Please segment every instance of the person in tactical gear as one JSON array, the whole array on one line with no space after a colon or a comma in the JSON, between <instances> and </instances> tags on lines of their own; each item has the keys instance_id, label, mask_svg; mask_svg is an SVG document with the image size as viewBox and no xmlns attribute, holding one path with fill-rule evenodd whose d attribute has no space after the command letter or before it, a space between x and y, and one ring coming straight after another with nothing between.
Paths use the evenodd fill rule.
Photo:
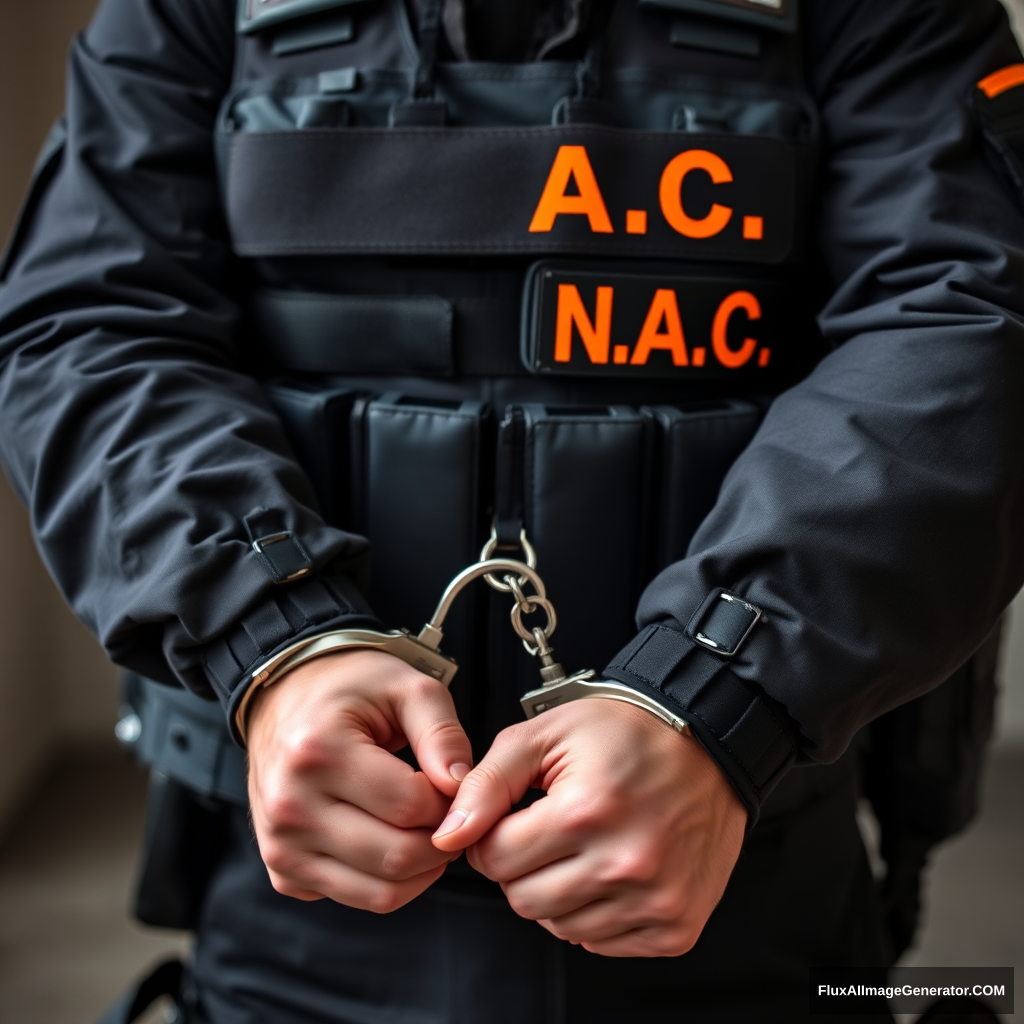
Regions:
<instances>
[{"instance_id":1,"label":"person in tactical gear","mask_svg":"<svg viewBox=\"0 0 1024 1024\"><path fill-rule=\"evenodd\" d=\"M70 55L67 115L52 132L0 271L0 456L30 514L41 553L71 606L131 676L123 735L154 770L138 911L143 920L197 930L189 974L169 967L110 1018L130 1020L168 977L190 1019L202 1022L630 1022L805 1019L808 970L880 978L912 933L922 852L969 817L991 675L974 660L1024 579L1024 475L1013 445L1024 427L1023 64L997 0L105 0ZM862 731L873 721L867 777L888 833L894 887L879 904L853 814ZM947 727L967 783L950 784L920 736L927 722ZM445 619L420 632L450 580L484 557L494 579L466 586ZM942 692L947 715L919 711Z\"/></svg>"}]
</instances>

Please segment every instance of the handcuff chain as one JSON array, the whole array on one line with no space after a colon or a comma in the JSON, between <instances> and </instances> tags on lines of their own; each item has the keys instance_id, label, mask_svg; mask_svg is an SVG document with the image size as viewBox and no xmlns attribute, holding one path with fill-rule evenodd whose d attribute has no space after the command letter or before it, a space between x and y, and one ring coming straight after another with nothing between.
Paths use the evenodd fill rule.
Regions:
<instances>
[{"instance_id":1,"label":"handcuff chain","mask_svg":"<svg viewBox=\"0 0 1024 1024\"><path fill-rule=\"evenodd\" d=\"M506 576L505 580L517 600L511 611L511 619L513 627L524 643L525 648L531 655L543 657L551 652L551 648L547 641L553 633L557 625L557 617L554 607L548 599L537 595L526 598L514 577ZM538 627L531 629L525 626L522 617L533 613L539 609L546 613L548 621L544 630Z\"/></svg>"},{"instance_id":2,"label":"handcuff chain","mask_svg":"<svg viewBox=\"0 0 1024 1024\"><path fill-rule=\"evenodd\" d=\"M527 539L525 528L520 531L519 545L525 557L525 562L530 569L536 569L537 563L536 551ZM479 561L483 562L491 559L497 550L498 542L496 527L492 527L492 533L482 549ZM484 578L488 585L498 592L507 593L511 590L507 582L508 577L505 577L506 582L501 581L494 573L488 573ZM528 578L524 576L519 576L518 581L521 586L528 582Z\"/></svg>"}]
</instances>

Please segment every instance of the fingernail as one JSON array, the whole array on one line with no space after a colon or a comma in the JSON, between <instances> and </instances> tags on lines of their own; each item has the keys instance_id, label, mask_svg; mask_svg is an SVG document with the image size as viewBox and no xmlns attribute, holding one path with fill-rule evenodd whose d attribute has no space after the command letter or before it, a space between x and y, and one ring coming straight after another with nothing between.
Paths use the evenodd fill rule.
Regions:
<instances>
[{"instance_id":1,"label":"fingernail","mask_svg":"<svg viewBox=\"0 0 1024 1024\"><path fill-rule=\"evenodd\" d=\"M450 766L449 771L450 775L457 781L461 783L471 771L471 766L463 763L457 763Z\"/></svg>"},{"instance_id":2,"label":"fingernail","mask_svg":"<svg viewBox=\"0 0 1024 1024\"><path fill-rule=\"evenodd\" d=\"M468 816L467 813L461 810L452 810L447 816L434 834L432 838L436 839L447 835L455 831L462 826Z\"/></svg>"}]
</instances>

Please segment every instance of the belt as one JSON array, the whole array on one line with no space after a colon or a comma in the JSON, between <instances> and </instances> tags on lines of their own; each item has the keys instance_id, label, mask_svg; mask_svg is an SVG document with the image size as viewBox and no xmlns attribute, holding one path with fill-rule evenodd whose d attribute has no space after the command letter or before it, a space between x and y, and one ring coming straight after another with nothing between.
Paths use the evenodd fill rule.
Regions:
<instances>
[{"instance_id":1,"label":"belt","mask_svg":"<svg viewBox=\"0 0 1024 1024\"><path fill-rule=\"evenodd\" d=\"M248 806L245 754L231 739L223 709L219 704L206 701L188 691L160 684L131 673L126 680L127 701L129 706L118 727L117 733L121 741L132 748L140 762L159 771L202 795L242 806Z\"/></svg>"}]
</instances>

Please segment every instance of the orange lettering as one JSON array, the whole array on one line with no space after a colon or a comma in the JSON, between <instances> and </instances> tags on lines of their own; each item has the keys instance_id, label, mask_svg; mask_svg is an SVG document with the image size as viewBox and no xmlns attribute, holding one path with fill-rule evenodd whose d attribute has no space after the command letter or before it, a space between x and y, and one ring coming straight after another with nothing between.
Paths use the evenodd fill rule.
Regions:
<instances>
[{"instance_id":1,"label":"orange lettering","mask_svg":"<svg viewBox=\"0 0 1024 1024\"><path fill-rule=\"evenodd\" d=\"M630 234L638 234L642 235L647 233L648 216L646 210L640 210L630 209L626 211L626 231Z\"/></svg>"},{"instance_id":2,"label":"orange lettering","mask_svg":"<svg viewBox=\"0 0 1024 1024\"><path fill-rule=\"evenodd\" d=\"M550 232L558 215L565 214L587 216L592 233L613 233L613 228L585 147L581 146L562 145L559 149L529 228L530 233ZM574 179L579 195L566 194L570 179Z\"/></svg>"},{"instance_id":3,"label":"orange lettering","mask_svg":"<svg viewBox=\"0 0 1024 1024\"><path fill-rule=\"evenodd\" d=\"M734 181L732 172L724 160L709 151L701 150L689 150L678 155L665 167L660 184L660 196L661 208L666 220L675 231L689 238L702 239L713 237L723 231L732 218L733 212L731 208L715 203L706 217L699 219L690 218L683 209L682 190L686 176L693 170L704 170L715 185Z\"/></svg>"},{"instance_id":4,"label":"orange lettering","mask_svg":"<svg viewBox=\"0 0 1024 1024\"><path fill-rule=\"evenodd\" d=\"M591 362L597 364L606 364L608 360L612 318L613 288L608 286L597 287L595 322L591 321L577 287L571 284L559 284L554 360L558 362L569 362L571 358L573 327L577 328Z\"/></svg>"},{"instance_id":5,"label":"orange lettering","mask_svg":"<svg viewBox=\"0 0 1024 1024\"><path fill-rule=\"evenodd\" d=\"M717 312L713 323L712 334L713 350L719 362L724 366L732 369L741 367L749 361L757 347L757 340L747 337L740 349L734 350L729 347L727 333L731 318L736 311L742 309L750 320L759 320L762 314L760 304L753 294L742 290L731 294L724 299Z\"/></svg>"},{"instance_id":6,"label":"orange lettering","mask_svg":"<svg viewBox=\"0 0 1024 1024\"><path fill-rule=\"evenodd\" d=\"M1004 68L988 76L977 83L978 88L982 90L988 98L992 99L1011 89L1024 84L1024 64L1015 64Z\"/></svg>"},{"instance_id":7,"label":"orange lettering","mask_svg":"<svg viewBox=\"0 0 1024 1024\"><path fill-rule=\"evenodd\" d=\"M689 363L675 290L669 289L658 289L655 294L631 360L631 365L646 365L651 351L656 349L671 351L674 366L688 366ZM663 334L659 330L663 321L666 329Z\"/></svg>"}]
</instances>

